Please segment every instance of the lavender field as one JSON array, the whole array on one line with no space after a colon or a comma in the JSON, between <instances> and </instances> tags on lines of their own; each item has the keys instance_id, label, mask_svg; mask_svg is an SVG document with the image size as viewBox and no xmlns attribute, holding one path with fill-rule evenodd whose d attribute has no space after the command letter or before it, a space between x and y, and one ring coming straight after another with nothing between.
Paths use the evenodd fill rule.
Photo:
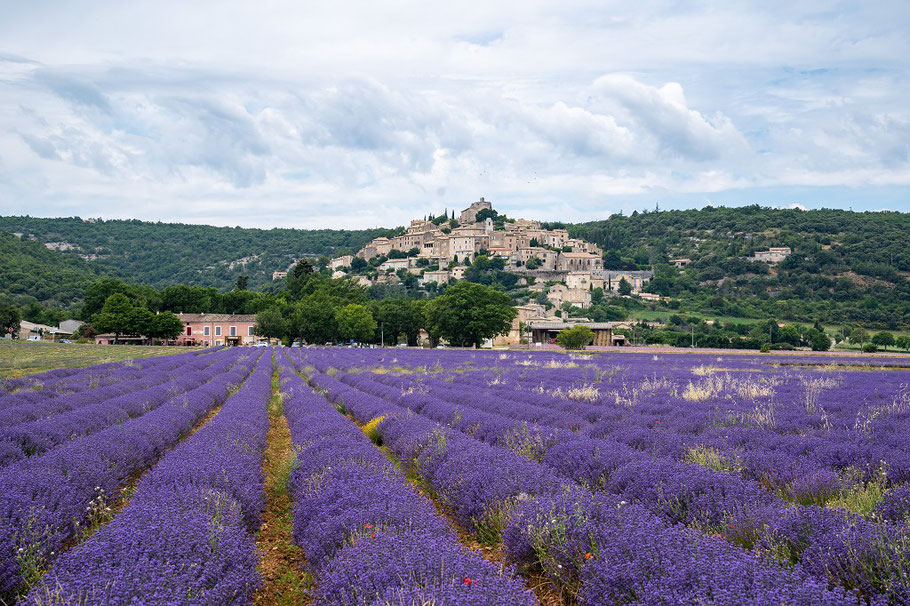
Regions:
<instances>
[{"instance_id":1,"label":"lavender field","mask_svg":"<svg viewBox=\"0 0 910 606\"><path fill-rule=\"evenodd\" d=\"M22 604L743 604L905 604L910 602L910 359L795 355L651 354L568 355L560 353L390 349L277 349L198 351L161 358L50 372L0 383L0 598Z\"/></svg>"}]
</instances>

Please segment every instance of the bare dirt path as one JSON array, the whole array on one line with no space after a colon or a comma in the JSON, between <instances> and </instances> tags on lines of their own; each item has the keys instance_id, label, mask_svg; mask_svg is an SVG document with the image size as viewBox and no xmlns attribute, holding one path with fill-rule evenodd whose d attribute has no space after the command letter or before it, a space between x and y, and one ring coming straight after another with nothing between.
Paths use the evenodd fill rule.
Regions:
<instances>
[{"instance_id":1,"label":"bare dirt path","mask_svg":"<svg viewBox=\"0 0 910 606\"><path fill-rule=\"evenodd\" d=\"M288 491L288 480L296 462L296 458L283 408L283 400L276 371L272 379L272 394L268 410L270 423L262 470L266 479L266 507L256 543L260 552L260 569L263 585L253 598L253 604L265 606L310 604L312 600L308 594L313 580L304 571L305 560L301 549L293 542L292 531L291 501Z\"/></svg>"}]
</instances>

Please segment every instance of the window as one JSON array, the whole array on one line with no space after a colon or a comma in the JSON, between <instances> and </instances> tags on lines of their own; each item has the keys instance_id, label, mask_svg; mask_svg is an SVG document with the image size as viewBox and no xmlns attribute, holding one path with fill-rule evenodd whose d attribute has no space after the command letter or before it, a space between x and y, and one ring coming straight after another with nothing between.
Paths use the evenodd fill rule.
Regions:
<instances>
[{"instance_id":1,"label":"window","mask_svg":"<svg viewBox=\"0 0 910 606\"><path fill-rule=\"evenodd\" d=\"M215 346L220 346L222 345L222 341L219 339L215 340Z\"/></svg>"},{"instance_id":2,"label":"window","mask_svg":"<svg viewBox=\"0 0 910 606\"><path fill-rule=\"evenodd\" d=\"M229 335L233 337L237 336L237 327L235 326L230 326L229 333L231 334Z\"/></svg>"},{"instance_id":3,"label":"window","mask_svg":"<svg viewBox=\"0 0 910 606\"><path fill-rule=\"evenodd\" d=\"M192 334L192 328L191 326L187 326L186 329L186 334L187 336L191 336Z\"/></svg>"},{"instance_id":4,"label":"window","mask_svg":"<svg viewBox=\"0 0 910 606\"><path fill-rule=\"evenodd\" d=\"M206 336L210 336L210 327L208 326L204 326L203 329L203 335Z\"/></svg>"},{"instance_id":5,"label":"window","mask_svg":"<svg viewBox=\"0 0 910 606\"><path fill-rule=\"evenodd\" d=\"M248 326L248 335L246 336L254 336L254 326Z\"/></svg>"},{"instance_id":6,"label":"window","mask_svg":"<svg viewBox=\"0 0 910 606\"><path fill-rule=\"evenodd\" d=\"M220 326L216 326L215 329L215 336L221 336L222 332L222 327ZM220 344L220 342L217 343Z\"/></svg>"}]
</instances>

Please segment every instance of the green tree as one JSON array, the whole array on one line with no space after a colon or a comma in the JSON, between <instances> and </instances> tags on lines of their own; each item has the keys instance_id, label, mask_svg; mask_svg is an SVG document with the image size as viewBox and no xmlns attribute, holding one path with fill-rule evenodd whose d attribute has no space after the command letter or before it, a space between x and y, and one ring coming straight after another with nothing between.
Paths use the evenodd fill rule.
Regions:
<instances>
[{"instance_id":1,"label":"green tree","mask_svg":"<svg viewBox=\"0 0 910 606\"><path fill-rule=\"evenodd\" d=\"M593 331L586 326L578 325L571 328L565 329L559 332L557 336L557 343L566 350L583 350L593 341L594 337Z\"/></svg>"},{"instance_id":2,"label":"green tree","mask_svg":"<svg viewBox=\"0 0 910 606\"><path fill-rule=\"evenodd\" d=\"M98 333L98 332L90 323L86 322L77 329L73 336L78 339L93 340Z\"/></svg>"},{"instance_id":3,"label":"green tree","mask_svg":"<svg viewBox=\"0 0 910 606\"><path fill-rule=\"evenodd\" d=\"M286 287L288 292L292 298L297 299L301 297L310 280L314 277L315 273L312 265L308 259L300 259L296 264L286 278Z\"/></svg>"},{"instance_id":4,"label":"green tree","mask_svg":"<svg viewBox=\"0 0 910 606\"><path fill-rule=\"evenodd\" d=\"M206 288L199 286L190 286L181 284L166 287L161 293L161 309L177 313L205 313L215 311L218 294L216 288Z\"/></svg>"},{"instance_id":5,"label":"green tree","mask_svg":"<svg viewBox=\"0 0 910 606\"><path fill-rule=\"evenodd\" d=\"M126 295L118 292L109 296L105 302L100 312L92 318L92 326L101 333L115 333L115 342L124 334L137 334L134 330L138 319L134 305Z\"/></svg>"},{"instance_id":6,"label":"green tree","mask_svg":"<svg viewBox=\"0 0 910 606\"><path fill-rule=\"evenodd\" d=\"M537 257L532 255L528 260L525 266L529 270L536 270L542 265L542 261Z\"/></svg>"},{"instance_id":7,"label":"green tree","mask_svg":"<svg viewBox=\"0 0 910 606\"><path fill-rule=\"evenodd\" d=\"M0 338L4 335L18 335L21 319L20 311L15 307L0 300Z\"/></svg>"},{"instance_id":8,"label":"green tree","mask_svg":"<svg viewBox=\"0 0 910 606\"><path fill-rule=\"evenodd\" d=\"M447 288L445 294L427 303L427 323L430 333L445 339L453 345L479 347L485 340L509 331L513 320L517 312L511 307L508 295L488 286L465 281L461 281Z\"/></svg>"},{"instance_id":9,"label":"green tree","mask_svg":"<svg viewBox=\"0 0 910 606\"><path fill-rule=\"evenodd\" d=\"M483 209L476 213L475 220L477 222L484 222L488 218L496 221L498 214L497 210L489 209Z\"/></svg>"},{"instance_id":10,"label":"green tree","mask_svg":"<svg viewBox=\"0 0 910 606\"><path fill-rule=\"evenodd\" d=\"M134 305L129 315L130 321L130 327L127 333L139 336L150 336L155 329L154 324L156 315L152 311L145 307L140 305Z\"/></svg>"},{"instance_id":11,"label":"green tree","mask_svg":"<svg viewBox=\"0 0 910 606\"><path fill-rule=\"evenodd\" d=\"M828 351L832 344L831 338L824 332L815 328L807 329L805 336L806 340L814 352L815 351Z\"/></svg>"},{"instance_id":12,"label":"green tree","mask_svg":"<svg viewBox=\"0 0 910 606\"><path fill-rule=\"evenodd\" d=\"M168 311L157 313L150 322L146 332L147 336L153 338L166 339L164 340L174 339L183 332L184 326L176 314Z\"/></svg>"},{"instance_id":13,"label":"green tree","mask_svg":"<svg viewBox=\"0 0 910 606\"><path fill-rule=\"evenodd\" d=\"M275 304L274 296L264 293L245 290L233 290L218 297L218 309L220 313L237 314L254 314Z\"/></svg>"},{"instance_id":14,"label":"green tree","mask_svg":"<svg viewBox=\"0 0 910 606\"><path fill-rule=\"evenodd\" d=\"M910 351L910 336L905 335L901 335L895 339L895 346L899 349L906 351Z\"/></svg>"},{"instance_id":15,"label":"green tree","mask_svg":"<svg viewBox=\"0 0 910 606\"><path fill-rule=\"evenodd\" d=\"M632 290L632 286L625 278L621 278L618 286L618 290L621 295L627 296L631 294Z\"/></svg>"},{"instance_id":16,"label":"green tree","mask_svg":"<svg viewBox=\"0 0 910 606\"><path fill-rule=\"evenodd\" d=\"M867 334L865 330L861 328L856 328L850 332L849 339L851 343L861 345L865 342L867 338Z\"/></svg>"},{"instance_id":17,"label":"green tree","mask_svg":"<svg viewBox=\"0 0 910 606\"><path fill-rule=\"evenodd\" d=\"M385 342L395 344L403 333L409 345L416 345L419 332L424 323L421 311L415 300L404 298L393 298L372 303L373 316L381 327Z\"/></svg>"},{"instance_id":18,"label":"green tree","mask_svg":"<svg viewBox=\"0 0 910 606\"><path fill-rule=\"evenodd\" d=\"M787 343L794 346L798 346L801 344L802 338L801 332L798 326L788 324L780 328L775 339L776 342Z\"/></svg>"},{"instance_id":19,"label":"green tree","mask_svg":"<svg viewBox=\"0 0 910 606\"><path fill-rule=\"evenodd\" d=\"M82 319L89 322L93 316L101 312L107 301L113 294L120 293L126 295L130 294L130 287L120 279L114 278L103 278L94 282L86 288L84 299L84 304L81 311ZM101 332L110 332L104 330Z\"/></svg>"},{"instance_id":20,"label":"green tree","mask_svg":"<svg viewBox=\"0 0 910 606\"><path fill-rule=\"evenodd\" d=\"M278 308L272 307L259 312L256 316L256 323L254 327L254 332L256 335L268 338L282 338L286 336L288 329L288 323L285 317Z\"/></svg>"},{"instance_id":21,"label":"green tree","mask_svg":"<svg viewBox=\"0 0 910 606\"><path fill-rule=\"evenodd\" d=\"M241 291L243 290L247 290L249 281L249 275L238 275L237 277L235 290Z\"/></svg>"},{"instance_id":22,"label":"green tree","mask_svg":"<svg viewBox=\"0 0 910 606\"><path fill-rule=\"evenodd\" d=\"M878 346L883 347L886 351L889 346L893 346L895 343L894 337L891 332L883 331L877 333L872 337L871 342Z\"/></svg>"},{"instance_id":23,"label":"green tree","mask_svg":"<svg viewBox=\"0 0 910 606\"><path fill-rule=\"evenodd\" d=\"M372 340L377 328L377 324L368 307L357 304L349 304L336 310L335 315L335 319L338 329L339 336L343 341L351 340L359 342L367 342Z\"/></svg>"},{"instance_id":24,"label":"green tree","mask_svg":"<svg viewBox=\"0 0 910 606\"><path fill-rule=\"evenodd\" d=\"M335 317L335 310L338 305L338 301L322 292L318 292L307 297L298 303L289 323L288 333L290 340L300 339L311 344L320 344L328 342L334 342L337 334L337 325Z\"/></svg>"}]
</instances>

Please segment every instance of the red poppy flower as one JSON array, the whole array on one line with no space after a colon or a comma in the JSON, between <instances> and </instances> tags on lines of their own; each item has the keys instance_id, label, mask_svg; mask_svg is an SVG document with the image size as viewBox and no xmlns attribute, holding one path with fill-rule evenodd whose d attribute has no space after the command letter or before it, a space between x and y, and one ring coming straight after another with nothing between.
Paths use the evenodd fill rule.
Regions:
<instances>
[{"instance_id":1,"label":"red poppy flower","mask_svg":"<svg viewBox=\"0 0 910 606\"><path fill-rule=\"evenodd\" d=\"M463 577L462 582L466 585L472 585L474 581L469 577Z\"/></svg>"},{"instance_id":2,"label":"red poppy flower","mask_svg":"<svg viewBox=\"0 0 910 606\"><path fill-rule=\"evenodd\" d=\"M586 560L587 558L588 560L593 558L593 556L590 552L586 552L584 556Z\"/></svg>"}]
</instances>

